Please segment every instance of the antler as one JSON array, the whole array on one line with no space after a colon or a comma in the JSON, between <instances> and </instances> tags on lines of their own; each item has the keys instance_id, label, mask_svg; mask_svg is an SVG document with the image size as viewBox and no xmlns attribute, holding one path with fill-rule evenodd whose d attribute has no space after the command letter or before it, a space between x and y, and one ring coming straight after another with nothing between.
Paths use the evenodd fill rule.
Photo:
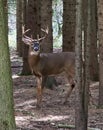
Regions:
<instances>
[{"instance_id":1,"label":"antler","mask_svg":"<svg viewBox=\"0 0 103 130\"><path fill-rule=\"evenodd\" d=\"M29 30L30 32L30 29L26 29L28 30L24 31L24 26L23 29L23 36L22 34L23 38L23 39L31 41L33 41L35 40L25 35Z\"/></svg>"},{"instance_id":2,"label":"antler","mask_svg":"<svg viewBox=\"0 0 103 130\"><path fill-rule=\"evenodd\" d=\"M42 27L41 31L42 31L46 34L42 37L37 39L39 40L37 41L40 41L46 38L47 35L49 31L48 26L45 31ZM37 35L37 37L38 37L38 36Z\"/></svg>"},{"instance_id":3,"label":"antler","mask_svg":"<svg viewBox=\"0 0 103 130\"><path fill-rule=\"evenodd\" d=\"M25 32L24 29L24 25L23 28L23 35L22 33L23 39L22 37L23 41L24 41L28 42L26 41L31 42L36 41L40 41L46 38L47 34L48 34L48 30L49 30L47 26L46 30L44 29L40 29L46 34L42 37L40 39L38 34L37 37L37 39L33 39L31 35L31 37L26 36L25 34L29 31L31 30L29 29L28 28Z\"/></svg>"}]
</instances>

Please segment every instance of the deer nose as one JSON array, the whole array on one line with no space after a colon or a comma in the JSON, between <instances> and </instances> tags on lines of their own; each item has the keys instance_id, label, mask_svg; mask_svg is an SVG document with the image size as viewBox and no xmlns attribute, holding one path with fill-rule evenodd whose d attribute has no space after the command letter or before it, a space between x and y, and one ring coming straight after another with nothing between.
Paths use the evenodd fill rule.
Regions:
<instances>
[{"instance_id":1,"label":"deer nose","mask_svg":"<svg viewBox=\"0 0 103 130\"><path fill-rule=\"evenodd\" d=\"M34 47L34 50L37 51L39 50L39 47Z\"/></svg>"}]
</instances>

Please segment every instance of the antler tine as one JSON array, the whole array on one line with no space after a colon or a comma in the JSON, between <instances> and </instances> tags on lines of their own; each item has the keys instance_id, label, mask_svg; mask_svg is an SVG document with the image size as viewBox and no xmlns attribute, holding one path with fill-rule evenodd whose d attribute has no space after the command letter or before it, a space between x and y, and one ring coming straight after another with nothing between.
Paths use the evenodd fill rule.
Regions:
<instances>
[{"instance_id":1,"label":"antler tine","mask_svg":"<svg viewBox=\"0 0 103 130\"><path fill-rule=\"evenodd\" d=\"M23 25L22 28L23 36L25 36L23 35L31 29L27 29L25 32L25 25Z\"/></svg>"},{"instance_id":2,"label":"antler tine","mask_svg":"<svg viewBox=\"0 0 103 130\"><path fill-rule=\"evenodd\" d=\"M48 25L46 29L41 28L41 31L45 32L47 35L49 31Z\"/></svg>"},{"instance_id":3,"label":"antler tine","mask_svg":"<svg viewBox=\"0 0 103 130\"><path fill-rule=\"evenodd\" d=\"M41 29L44 33L45 31L45 35L43 37L39 38L39 41L45 39L47 35L49 30L47 26L47 29L46 30L42 28Z\"/></svg>"},{"instance_id":4,"label":"antler tine","mask_svg":"<svg viewBox=\"0 0 103 130\"><path fill-rule=\"evenodd\" d=\"M32 41L35 40L25 35L24 36L25 38Z\"/></svg>"},{"instance_id":5,"label":"antler tine","mask_svg":"<svg viewBox=\"0 0 103 130\"><path fill-rule=\"evenodd\" d=\"M48 34L49 28L48 30L48 26L45 31L42 27L41 30L47 34Z\"/></svg>"},{"instance_id":6,"label":"antler tine","mask_svg":"<svg viewBox=\"0 0 103 130\"><path fill-rule=\"evenodd\" d=\"M28 40L34 41L35 40L25 35L29 30L30 32L30 29L27 29L25 32L24 30L23 28L23 37L27 39Z\"/></svg>"},{"instance_id":7,"label":"antler tine","mask_svg":"<svg viewBox=\"0 0 103 130\"><path fill-rule=\"evenodd\" d=\"M29 29L28 29L22 33L24 34L29 31L31 30Z\"/></svg>"},{"instance_id":8,"label":"antler tine","mask_svg":"<svg viewBox=\"0 0 103 130\"><path fill-rule=\"evenodd\" d=\"M39 42L39 34L37 34L37 39Z\"/></svg>"}]
</instances>

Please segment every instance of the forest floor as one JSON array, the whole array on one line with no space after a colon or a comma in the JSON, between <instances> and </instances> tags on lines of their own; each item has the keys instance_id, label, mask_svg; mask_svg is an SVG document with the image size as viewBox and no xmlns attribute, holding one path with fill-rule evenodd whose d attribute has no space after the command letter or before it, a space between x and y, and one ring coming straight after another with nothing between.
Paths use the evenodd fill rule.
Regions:
<instances>
[{"instance_id":1,"label":"forest floor","mask_svg":"<svg viewBox=\"0 0 103 130\"><path fill-rule=\"evenodd\" d=\"M44 89L42 106L41 109L37 109L36 106L36 85L35 76L21 76L19 75L22 69L22 59L18 57L15 50L11 50L11 58L12 74L14 89L14 94L15 112L15 116L17 128L17 130L75 130L74 126L75 122L75 88L73 91L71 95L68 99L67 105L63 105L62 102L65 96L66 91L67 89L66 85L65 85L67 81L63 75L61 76L55 77L58 83L58 86L56 86L51 90L46 88ZM99 83L97 82L92 82L90 86L91 98L90 96L89 112L88 127L93 128L98 128L96 129L87 129L90 130L103 130L103 109L98 109L98 91Z\"/></svg>"}]
</instances>

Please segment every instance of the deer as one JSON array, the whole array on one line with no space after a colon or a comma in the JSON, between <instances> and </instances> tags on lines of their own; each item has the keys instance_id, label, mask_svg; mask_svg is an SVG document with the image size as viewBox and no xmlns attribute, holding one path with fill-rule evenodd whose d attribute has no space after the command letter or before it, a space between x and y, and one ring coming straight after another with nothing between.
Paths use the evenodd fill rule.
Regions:
<instances>
[{"instance_id":1,"label":"deer","mask_svg":"<svg viewBox=\"0 0 103 130\"><path fill-rule=\"evenodd\" d=\"M47 37L48 33L48 29L44 30L43 28L42 31L46 34L42 37L40 39L38 35L37 38L38 39L33 39L33 38L26 35L26 31L27 32L31 29L25 30L22 36L22 41L29 46L28 58L28 62L31 70L31 72L34 76L35 74L37 86L37 102L36 106L39 107L41 107L42 97L44 85L46 81L47 77L48 76L53 75L57 75L63 72L64 72L67 78L70 85L69 86L67 93L63 102L64 104L66 103L68 98L72 91L75 86L74 76L75 74L75 53L73 52L68 52L50 53L41 53L41 49L40 48L43 40Z\"/></svg>"}]
</instances>

